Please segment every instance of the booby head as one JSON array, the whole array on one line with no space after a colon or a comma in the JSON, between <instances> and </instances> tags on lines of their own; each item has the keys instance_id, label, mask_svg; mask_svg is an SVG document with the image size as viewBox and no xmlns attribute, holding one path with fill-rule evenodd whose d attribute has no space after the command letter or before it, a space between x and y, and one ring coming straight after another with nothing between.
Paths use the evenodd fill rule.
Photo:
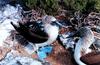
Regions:
<instances>
[{"instance_id":1,"label":"booby head","mask_svg":"<svg viewBox=\"0 0 100 65\"><path fill-rule=\"evenodd\" d=\"M49 23L49 24L53 22L54 21L56 21L56 18L52 16L45 15L42 19L42 22L45 23Z\"/></svg>"},{"instance_id":2,"label":"booby head","mask_svg":"<svg viewBox=\"0 0 100 65\"><path fill-rule=\"evenodd\" d=\"M61 27L58 22L58 21L55 17L46 15L46 17L45 15L42 19L42 21L44 24L45 25L49 24L50 25L55 26L59 28Z\"/></svg>"}]
</instances>

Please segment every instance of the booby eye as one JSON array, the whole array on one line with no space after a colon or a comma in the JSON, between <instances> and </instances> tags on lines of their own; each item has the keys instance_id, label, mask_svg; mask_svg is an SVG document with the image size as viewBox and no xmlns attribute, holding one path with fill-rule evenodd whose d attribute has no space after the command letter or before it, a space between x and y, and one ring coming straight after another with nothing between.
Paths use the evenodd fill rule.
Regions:
<instances>
[{"instance_id":1,"label":"booby eye","mask_svg":"<svg viewBox=\"0 0 100 65\"><path fill-rule=\"evenodd\" d=\"M56 24L57 21L52 21L51 25L57 25L57 22Z\"/></svg>"},{"instance_id":2,"label":"booby eye","mask_svg":"<svg viewBox=\"0 0 100 65\"><path fill-rule=\"evenodd\" d=\"M56 22L58 21L52 21L51 25L56 26L60 28L61 26Z\"/></svg>"}]
</instances>

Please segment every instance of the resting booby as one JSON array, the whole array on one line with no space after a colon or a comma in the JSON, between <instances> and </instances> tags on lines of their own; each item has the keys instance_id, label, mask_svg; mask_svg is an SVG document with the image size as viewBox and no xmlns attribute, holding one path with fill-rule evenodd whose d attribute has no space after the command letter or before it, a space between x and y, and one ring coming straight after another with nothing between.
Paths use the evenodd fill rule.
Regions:
<instances>
[{"instance_id":1,"label":"resting booby","mask_svg":"<svg viewBox=\"0 0 100 65\"><path fill-rule=\"evenodd\" d=\"M74 54L74 58L78 65L87 65L84 63L80 60L81 56L86 54L92 51L91 50L91 49L88 48L93 44L94 40L94 35L91 29L87 27L81 27L75 34L70 37L75 37L76 36L77 37L78 35L79 39L76 44Z\"/></svg>"}]
</instances>

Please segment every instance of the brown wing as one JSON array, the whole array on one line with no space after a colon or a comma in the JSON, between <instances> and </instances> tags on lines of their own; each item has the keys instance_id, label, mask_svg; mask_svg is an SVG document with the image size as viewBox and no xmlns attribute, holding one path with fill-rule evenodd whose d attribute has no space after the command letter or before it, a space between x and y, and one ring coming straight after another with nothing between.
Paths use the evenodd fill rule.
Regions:
<instances>
[{"instance_id":1,"label":"brown wing","mask_svg":"<svg viewBox=\"0 0 100 65\"><path fill-rule=\"evenodd\" d=\"M16 25L11 22L11 23L17 32L21 35L27 40L30 42L35 43L42 43L48 40L48 34L42 30L40 28L38 24L38 23L35 22L30 24L34 26L31 28L27 25L23 24L19 22L19 26Z\"/></svg>"}]
</instances>

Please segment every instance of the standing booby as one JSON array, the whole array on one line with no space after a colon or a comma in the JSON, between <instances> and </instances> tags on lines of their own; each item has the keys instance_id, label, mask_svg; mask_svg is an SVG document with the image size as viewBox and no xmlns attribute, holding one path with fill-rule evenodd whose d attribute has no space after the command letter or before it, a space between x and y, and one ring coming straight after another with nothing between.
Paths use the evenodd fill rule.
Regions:
<instances>
[{"instance_id":1,"label":"standing booby","mask_svg":"<svg viewBox=\"0 0 100 65\"><path fill-rule=\"evenodd\" d=\"M45 47L43 46L49 45L55 41L58 36L59 31L59 27L51 23L56 21L57 21L55 17L49 16L47 16L42 19L42 20L44 28L44 30L41 29L41 27L39 27L39 23L35 22L30 22L32 23L28 25L28 26L19 22L19 23L20 24L16 25L12 23L11 23L16 30L17 31L21 34L19 35L21 35L29 41L29 43L33 44L33 47L35 44L36 50L40 47ZM49 21L50 23L48 23ZM30 26L32 27L29 27Z\"/></svg>"}]
</instances>

